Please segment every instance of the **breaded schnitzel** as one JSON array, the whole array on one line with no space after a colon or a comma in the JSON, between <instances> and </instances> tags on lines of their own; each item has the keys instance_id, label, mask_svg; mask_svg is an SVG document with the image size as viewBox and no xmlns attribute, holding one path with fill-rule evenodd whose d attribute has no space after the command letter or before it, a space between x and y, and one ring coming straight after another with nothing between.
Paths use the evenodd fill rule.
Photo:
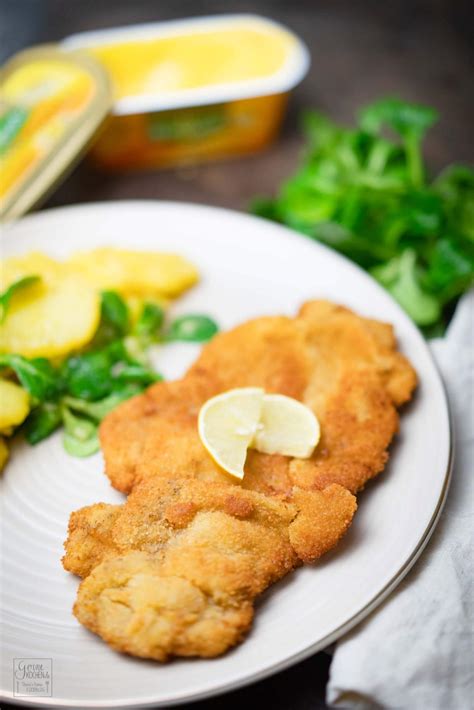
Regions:
<instances>
[{"instance_id":1,"label":"breaded schnitzel","mask_svg":"<svg viewBox=\"0 0 474 710\"><path fill-rule=\"evenodd\" d=\"M226 483L216 482L211 485L203 481L183 478L172 480L153 476L137 485L123 506L99 504L72 513L63 564L66 569L83 577L74 610L78 620L118 650L142 657L165 661L170 655L214 657L237 643L252 624L254 598L300 563L293 541L293 533L299 540L301 520L308 512L300 509L297 496L291 504ZM344 488L334 485L311 493L312 538L317 541L316 558L333 547L349 526L356 507L355 498Z\"/></svg>"},{"instance_id":2,"label":"breaded schnitzel","mask_svg":"<svg viewBox=\"0 0 474 710\"><path fill-rule=\"evenodd\" d=\"M321 440L311 459L301 460L249 451L243 487L291 500L295 487L311 490L321 489L332 483L339 483L355 493L370 479L382 470L388 458L387 449L398 427L397 407L409 400L416 383L416 375L408 361L397 351L392 326L360 317L343 307L322 300L305 303L296 317L266 317L255 319L213 338L182 380L155 384L145 393L122 404L105 419L101 427L100 436L106 464L106 472L115 488L128 493L139 480L153 476L183 476L211 480L229 480L207 453L199 438L196 423L200 406L212 396L235 387L258 386L270 393L280 393L301 400L315 412L321 424Z\"/></svg>"},{"instance_id":3,"label":"breaded schnitzel","mask_svg":"<svg viewBox=\"0 0 474 710\"><path fill-rule=\"evenodd\" d=\"M388 446L398 426L396 407L409 399L416 383L416 375L406 359L397 352L391 326L358 317L345 308L321 301L306 303L296 318L270 317L256 319L213 338L182 380L154 385L147 392L119 406L101 425L101 439L109 478L117 489L131 493L125 506L95 505L72 514L64 567L83 577L74 611L79 620L115 648L142 657L164 660L172 655L216 656L239 641L252 622L254 597L302 562L311 562L335 546L350 524L357 505L352 494L385 467ZM209 398L230 388L252 386L300 399L317 414L323 436L312 457L306 460L249 451L243 482L238 484L215 464L198 437L197 420L200 407Z\"/></svg>"}]
</instances>

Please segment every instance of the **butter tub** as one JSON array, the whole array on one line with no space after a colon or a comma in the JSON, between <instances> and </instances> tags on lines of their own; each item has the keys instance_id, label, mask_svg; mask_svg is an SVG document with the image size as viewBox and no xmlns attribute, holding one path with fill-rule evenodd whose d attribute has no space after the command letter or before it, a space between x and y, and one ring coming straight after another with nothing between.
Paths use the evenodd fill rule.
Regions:
<instances>
[{"instance_id":1,"label":"butter tub","mask_svg":"<svg viewBox=\"0 0 474 710\"><path fill-rule=\"evenodd\" d=\"M98 63L80 53L59 51L55 45L46 45L21 51L10 59L0 71L1 96L0 101L0 222L19 217L43 200L58 184L86 150L109 112L112 102L111 88L107 75Z\"/></svg>"},{"instance_id":2,"label":"butter tub","mask_svg":"<svg viewBox=\"0 0 474 710\"><path fill-rule=\"evenodd\" d=\"M291 89L302 80L309 67L309 52L299 38L280 24L255 15L223 15L211 17L165 22L77 34L63 40L62 48L89 52L107 70L114 90L114 102L110 116L91 152L94 162L104 169L121 171L144 168L157 168L252 153L268 145L277 135Z\"/></svg>"}]
</instances>

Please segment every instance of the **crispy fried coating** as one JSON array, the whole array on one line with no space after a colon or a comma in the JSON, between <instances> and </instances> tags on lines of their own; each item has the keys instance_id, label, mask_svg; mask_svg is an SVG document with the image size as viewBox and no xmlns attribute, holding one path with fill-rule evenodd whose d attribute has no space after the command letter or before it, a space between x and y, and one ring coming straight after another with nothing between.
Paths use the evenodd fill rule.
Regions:
<instances>
[{"instance_id":1,"label":"crispy fried coating","mask_svg":"<svg viewBox=\"0 0 474 710\"><path fill-rule=\"evenodd\" d=\"M99 503L73 512L70 516L68 530L69 536L65 544L67 553L63 560L64 568L82 577L87 576L96 566L109 557L113 556L117 553L117 549L111 538L110 533L115 522L119 518L123 506ZM87 515L83 514L87 509Z\"/></svg>"},{"instance_id":2,"label":"crispy fried coating","mask_svg":"<svg viewBox=\"0 0 474 710\"><path fill-rule=\"evenodd\" d=\"M353 494L384 468L389 444L398 427L397 407L409 400L417 381L413 368L397 350L391 326L360 317L345 308L322 300L306 303L295 318L265 316L214 337L181 381L160 383L118 407L103 422L100 433L108 477L117 489L131 493L125 506L95 505L72 514L64 561L65 568L83 577L74 611L78 619L119 651L164 661L171 656L216 656L238 642L251 626L254 600L264 589L303 562L312 562L336 545L349 526L357 506ZM322 438L312 457L306 460L248 451L244 480L239 484L216 465L199 440L197 425L198 410L207 399L227 389L254 385L301 400L315 412L321 422Z\"/></svg>"},{"instance_id":3,"label":"crispy fried coating","mask_svg":"<svg viewBox=\"0 0 474 710\"><path fill-rule=\"evenodd\" d=\"M174 480L154 476L136 486L124 506L97 504L72 513L63 567L83 577L73 611L81 623L99 635L117 650L141 657L164 661L171 656L216 656L237 643L247 632L252 622L254 597L302 562L297 551L307 530L306 516L311 512L313 559L317 558L336 544L349 526L356 507L355 498L346 490L335 484L322 491L301 491L291 504L220 481L210 485L204 481L183 478Z\"/></svg>"},{"instance_id":4,"label":"crispy fried coating","mask_svg":"<svg viewBox=\"0 0 474 710\"><path fill-rule=\"evenodd\" d=\"M356 493L366 482L382 470L388 458L387 449L398 428L397 407L409 400L416 384L416 374L406 358L397 351L392 326L360 317L345 308L326 301L312 301L303 305L296 318L266 317L256 319L214 337L185 376L179 381L156 384L145 393L122 404L106 418L101 427L100 434L108 475L113 486L124 492L130 491L138 480L153 476L186 475L190 477L211 480L227 480L227 476L213 461L199 440L197 429L197 418L200 407L210 397L233 387L259 386L270 392L280 393L299 399L313 409L321 423L322 439L310 460L300 460L249 452L245 469L244 487L290 500L294 486L315 490L336 482Z\"/></svg>"}]
</instances>

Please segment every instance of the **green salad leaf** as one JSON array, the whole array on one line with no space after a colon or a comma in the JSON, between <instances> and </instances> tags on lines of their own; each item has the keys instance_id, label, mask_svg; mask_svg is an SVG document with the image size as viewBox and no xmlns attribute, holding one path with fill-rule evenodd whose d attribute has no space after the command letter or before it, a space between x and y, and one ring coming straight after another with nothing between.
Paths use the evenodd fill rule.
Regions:
<instances>
[{"instance_id":1,"label":"green salad leaf","mask_svg":"<svg viewBox=\"0 0 474 710\"><path fill-rule=\"evenodd\" d=\"M120 388L120 385L134 383L146 387L163 379L160 374L146 367L139 363L127 364L120 363L118 367L114 368L113 375L114 389L117 389L117 384Z\"/></svg>"},{"instance_id":2,"label":"green salad leaf","mask_svg":"<svg viewBox=\"0 0 474 710\"><path fill-rule=\"evenodd\" d=\"M153 303L145 302L142 308L142 310L134 328L134 333L139 337L146 337L157 338L164 323L164 310L158 305Z\"/></svg>"},{"instance_id":3,"label":"green salad leaf","mask_svg":"<svg viewBox=\"0 0 474 710\"><path fill-rule=\"evenodd\" d=\"M101 295L101 318L112 326L116 331L118 335L123 335L127 332L129 323L129 317L128 308L124 300L117 292L111 291L103 291Z\"/></svg>"},{"instance_id":4,"label":"green salad leaf","mask_svg":"<svg viewBox=\"0 0 474 710\"><path fill-rule=\"evenodd\" d=\"M412 249L406 249L400 257L396 257L382 266L375 267L371 272L375 277L393 296L413 319L418 325L429 326L437 322L440 316L440 305L438 299L423 289L420 276L416 270L416 254Z\"/></svg>"},{"instance_id":5,"label":"green salad leaf","mask_svg":"<svg viewBox=\"0 0 474 710\"><path fill-rule=\"evenodd\" d=\"M96 349L104 346L122 337L128 332L130 321L129 310L127 305L123 298L116 291L103 291L101 294L101 312L99 325L89 349Z\"/></svg>"},{"instance_id":6,"label":"green salad leaf","mask_svg":"<svg viewBox=\"0 0 474 710\"><path fill-rule=\"evenodd\" d=\"M132 357L122 341L116 341L101 349L72 356L65 361L62 367L62 375L66 391L70 396L93 402L100 400L129 383L141 384L142 388L162 379L160 375L141 362L137 361Z\"/></svg>"},{"instance_id":7,"label":"green salad leaf","mask_svg":"<svg viewBox=\"0 0 474 710\"><path fill-rule=\"evenodd\" d=\"M62 416L64 428L63 443L65 450L71 455L77 457L87 457L97 452L100 447L98 436L98 429L97 424L88 419L72 413L67 407L63 406L62 411Z\"/></svg>"},{"instance_id":8,"label":"green salad leaf","mask_svg":"<svg viewBox=\"0 0 474 710\"><path fill-rule=\"evenodd\" d=\"M218 327L214 320L207 316L194 314L196 315L188 315L179 317L172 322L166 334L166 341L172 341L205 342L214 336L218 331Z\"/></svg>"},{"instance_id":9,"label":"green salad leaf","mask_svg":"<svg viewBox=\"0 0 474 710\"><path fill-rule=\"evenodd\" d=\"M62 416L60 404L56 402L44 402L30 412L24 426L25 437L29 444L34 445L51 435L54 431L60 427L62 423Z\"/></svg>"},{"instance_id":10,"label":"green salad leaf","mask_svg":"<svg viewBox=\"0 0 474 710\"><path fill-rule=\"evenodd\" d=\"M79 397L85 400L94 401L102 398L109 394L113 387L112 376L112 367L115 361L109 350L105 349L72 356L63 363L62 373L66 388L68 393L75 397Z\"/></svg>"},{"instance_id":11,"label":"green salad leaf","mask_svg":"<svg viewBox=\"0 0 474 710\"><path fill-rule=\"evenodd\" d=\"M375 135L379 134L384 125L390 128L401 137L406 157L408 175L414 188L420 188L424 183L424 165L421 150L421 142L426 132L438 119L437 111L429 107L404 102L396 98L380 99L360 112L359 123L361 129Z\"/></svg>"},{"instance_id":12,"label":"green salad leaf","mask_svg":"<svg viewBox=\"0 0 474 710\"><path fill-rule=\"evenodd\" d=\"M98 452L100 448L100 442L96 431L92 433L87 439L82 439L78 438L66 431L64 431L63 438L63 444L64 448L68 454L77 458L81 458L88 457Z\"/></svg>"},{"instance_id":13,"label":"green salad leaf","mask_svg":"<svg viewBox=\"0 0 474 710\"><path fill-rule=\"evenodd\" d=\"M311 111L303 116L306 147L302 163L296 171L280 188L276 198L259 198L253 203L252 210L262 217L283 223L340 252L371 272L392 294L426 333L441 332L457 298L474 283L474 169L464 165L451 165L433 180L429 178L422 151L423 138L439 116L433 108L385 97L361 110L355 128L340 126L324 115Z\"/></svg>"},{"instance_id":14,"label":"green salad leaf","mask_svg":"<svg viewBox=\"0 0 474 710\"><path fill-rule=\"evenodd\" d=\"M9 368L15 372L21 384L35 400L41 402L54 399L59 395L62 390L63 384L59 373L47 359L41 358L28 359L20 355L14 354L4 354L0 356L0 368Z\"/></svg>"},{"instance_id":15,"label":"green salad leaf","mask_svg":"<svg viewBox=\"0 0 474 710\"><path fill-rule=\"evenodd\" d=\"M94 402L89 402L81 399L65 396L62 403L74 412L82 414L88 417L98 423L119 404L142 391L142 387L135 385L129 385L117 390L101 400Z\"/></svg>"}]
</instances>

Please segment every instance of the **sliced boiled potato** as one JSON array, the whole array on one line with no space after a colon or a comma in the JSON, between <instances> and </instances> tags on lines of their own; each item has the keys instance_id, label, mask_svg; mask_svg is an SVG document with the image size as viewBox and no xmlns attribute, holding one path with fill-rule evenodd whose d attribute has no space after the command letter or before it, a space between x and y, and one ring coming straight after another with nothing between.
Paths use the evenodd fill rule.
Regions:
<instances>
[{"instance_id":1,"label":"sliced boiled potato","mask_svg":"<svg viewBox=\"0 0 474 710\"><path fill-rule=\"evenodd\" d=\"M23 257L15 257L5 260L1 265L0 281L2 292L12 283L25 276L34 275L40 276L41 280L27 289L18 292L10 302L7 315L0 327L0 352L13 352L29 357L41 356L50 358L63 356L87 343L92 337L98 325L100 316L100 297L98 291L80 274L76 273L67 266L39 253L31 253Z\"/></svg>"},{"instance_id":2,"label":"sliced boiled potato","mask_svg":"<svg viewBox=\"0 0 474 710\"><path fill-rule=\"evenodd\" d=\"M48 256L40 252L30 252L24 255L16 257L11 257L1 261L0 276L0 287L2 292L10 285L14 282L26 276L37 275L48 281L54 278L61 267L60 263Z\"/></svg>"},{"instance_id":3,"label":"sliced boiled potato","mask_svg":"<svg viewBox=\"0 0 474 710\"><path fill-rule=\"evenodd\" d=\"M0 431L4 431L20 424L24 421L30 410L30 399L28 393L19 385L11 381L4 379L0 379Z\"/></svg>"},{"instance_id":4,"label":"sliced boiled potato","mask_svg":"<svg viewBox=\"0 0 474 710\"><path fill-rule=\"evenodd\" d=\"M9 450L5 440L3 437L0 437L0 472L3 470L7 462L9 455Z\"/></svg>"},{"instance_id":5,"label":"sliced boiled potato","mask_svg":"<svg viewBox=\"0 0 474 710\"><path fill-rule=\"evenodd\" d=\"M91 251L77 253L70 258L69 265L81 271L88 280L97 288L115 290L127 296L153 296L176 297L195 283L198 279L198 272L192 263L179 255L167 253L131 251L106 247Z\"/></svg>"}]
</instances>

